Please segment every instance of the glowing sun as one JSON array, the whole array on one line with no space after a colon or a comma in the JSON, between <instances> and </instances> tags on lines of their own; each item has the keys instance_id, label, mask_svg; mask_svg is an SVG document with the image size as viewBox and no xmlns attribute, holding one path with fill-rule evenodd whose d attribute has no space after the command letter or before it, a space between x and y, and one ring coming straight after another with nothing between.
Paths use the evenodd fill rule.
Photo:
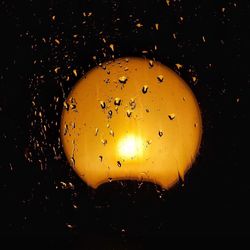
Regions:
<instances>
[{"instance_id":1,"label":"glowing sun","mask_svg":"<svg viewBox=\"0 0 250 250\"><path fill-rule=\"evenodd\" d=\"M121 58L113 61L106 62L88 72L73 88L64 104L61 122L61 139L66 156L74 170L87 184L94 188L110 180L122 180L126 179L148 181L158 184L165 188L169 188L177 182L180 176L182 179L193 162L199 149L202 132L202 121L199 107L195 97L188 85L172 70L158 62L140 58Z\"/></svg>"}]
</instances>

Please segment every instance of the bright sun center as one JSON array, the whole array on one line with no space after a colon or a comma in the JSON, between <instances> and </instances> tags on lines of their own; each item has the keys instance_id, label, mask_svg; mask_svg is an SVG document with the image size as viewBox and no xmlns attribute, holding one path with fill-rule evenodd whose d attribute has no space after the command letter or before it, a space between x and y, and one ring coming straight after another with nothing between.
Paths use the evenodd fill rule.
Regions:
<instances>
[{"instance_id":1,"label":"bright sun center","mask_svg":"<svg viewBox=\"0 0 250 250\"><path fill-rule=\"evenodd\" d=\"M137 136L133 135L128 135L124 137L120 139L120 140L118 143L118 152L119 156L125 159L131 159L135 157L139 157L142 156L143 152L143 143L141 138Z\"/></svg>"}]
</instances>

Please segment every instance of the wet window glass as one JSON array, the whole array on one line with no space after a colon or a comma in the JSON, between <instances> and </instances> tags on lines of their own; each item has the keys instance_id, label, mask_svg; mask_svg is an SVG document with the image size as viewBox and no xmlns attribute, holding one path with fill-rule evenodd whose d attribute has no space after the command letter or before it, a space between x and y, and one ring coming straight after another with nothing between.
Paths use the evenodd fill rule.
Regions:
<instances>
[{"instance_id":1,"label":"wet window glass","mask_svg":"<svg viewBox=\"0 0 250 250\"><path fill-rule=\"evenodd\" d=\"M70 250L84 245L89 249L122 249L143 248L154 236L163 241L168 235L227 234L249 233L249 168L246 160L249 98L249 69L246 58L249 43L247 27L250 4L246 1L188 1L176 0L122 1L118 0L82 1L15 1L0 1L1 52L0 57L0 104L1 128L0 193L1 197L0 216L0 232L14 238L25 235L47 236L62 244L61 238L66 238Z\"/></svg>"}]
</instances>

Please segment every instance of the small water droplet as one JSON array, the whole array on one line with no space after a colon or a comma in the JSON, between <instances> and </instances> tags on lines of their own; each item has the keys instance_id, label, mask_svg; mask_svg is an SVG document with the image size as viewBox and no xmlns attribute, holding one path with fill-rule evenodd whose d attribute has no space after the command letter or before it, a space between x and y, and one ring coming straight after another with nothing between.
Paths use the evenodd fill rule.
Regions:
<instances>
[{"instance_id":1,"label":"small water droplet","mask_svg":"<svg viewBox=\"0 0 250 250\"><path fill-rule=\"evenodd\" d=\"M117 97L117 99L116 97L114 103L116 106L120 106L121 104L121 99Z\"/></svg>"},{"instance_id":2,"label":"small water droplet","mask_svg":"<svg viewBox=\"0 0 250 250\"><path fill-rule=\"evenodd\" d=\"M97 136L99 131L99 128L96 128L95 131L95 136Z\"/></svg>"},{"instance_id":3,"label":"small water droplet","mask_svg":"<svg viewBox=\"0 0 250 250\"><path fill-rule=\"evenodd\" d=\"M110 126L109 122L106 126L107 126L108 129Z\"/></svg>"},{"instance_id":4,"label":"small water droplet","mask_svg":"<svg viewBox=\"0 0 250 250\"><path fill-rule=\"evenodd\" d=\"M123 76L119 77L119 82L122 83L126 83L127 79L127 77L126 76Z\"/></svg>"},{"instance_id":5,"label":"small water droplet","mask_svg":"<svg viewBox=\"0 0 250 250\"><path fill-rule=\"evenodd\" d=\"M73 73L75 76L76 78L77 76L77 70L75 69L74 68Z\"/></svg>"},{"instance_id":6,"label":"small water droplet","mask_svg":"<svg viewBox=\"0 0 250 250\"><path fill-rule=\"evenodd\" d=\"M68 126L69 125L65 124L64 129L64 136L67 134L68 130Z\"/></svg>"},{"instance_id":7,"label":"small water droplet","mask_svg":"<svg viewBox=\"0 0 250 250\"><path fill-rule=\"evenodd\" d=\"M153 61L151 59L149 62L150 67L153 67Z\"/></svg>"},{"instance_id":8,"label":"small water droplet","mask_svg":"<svg viewBox=\"0 0 250 250\"><path fill-rule=\"evenodd\" d=\"M129 62L129 59L127 58L124 60L127 62Z\"/></svg>"},{"instance_id":9,"label":"small water droplet","mask_svg":"<svg viewBox=\"0 0 250 250\"><path fill-rule=\"evenodd\" d=\"M63 103L64 108L68 111L69 109L69 105L65 100Z\"/></svg>"},{"instance_id":10,"label":"small water droplet","mask_svg":"<svg viewBox=\"0 0 250 250\"><path fill-rule=\"evenodd\" d=\"M175 114L171 113L173 114L169 114L168 116L170 120L176 119L175 118Z\"/></svg>"},{"instance_id":11,"label":"small water droplet","mask_svg":"<svg viewBox=\"0 0 250 250\"><path fill-rule=\"evenodd\" d=\"M106 139L102 139L101 141L104 146L107 144L107 140Z\"/></svg>"},{"instance_id":12,"label":"small water droplet","mask_svg":"<svg viewBox=\"0 0 250 250\"><path fill-rule=\"evenodd\" d=\"M158 75L157 78L159 82L163 82L164 78L164 76L162 75Z\"/></svg>"},{"instance_id":13,"label":"small water droplet","mask_svg":"<svg viewBox=\"0 0 250 250\"><path fill-rule=\"evenodd\" d=\"M66 226L70 229L73 229L75 226L71 224L67 223L66 222Z\"/></svg>"},{"instance_id":14,"label":"small water droplet","mask_svg":"<svg viewBox=\"0 0 250 250\"><path fill-rule=\"evenodd\" d=\"M111 136L115 137L114 136L114 131L113 130L109 130L111 131L109 132Z\"/></svg>"},{"instance_id":15,"label":"small water droplet","mask_svg":"<svg viewBox=\"0 0 250 250\"><path fill-rule=\"evenodd\" d=\"M112 118L112 114L113 114L112 110L109 110L108 113L108 119L111 119Z\"/></svg>"},{"instance_id":16,"label":"small water droplet","mask_svg":"<svg viewBox=\"0 0 250 250\"><path fill-rule=\"evenodd\" d=\"M149 146L152 142L152 140L148 140L146 141Z\"/></svg>"},{"instance_id":17,"label":"small water droplet","mask_svg":"<svg viewBox=\"0 0 250 250\"><path fill-rule=\"evenodd\" d=\"M132 110L136 108L136 103L134 99L132 98L131 97L129 104Z\"/></svg>"},{"instance_id":18,"label":"small water droplet","mask_svg":"<svg viewBox=\"0 0 250 250\"><path fill-rule=\"evenodd\" d=\"M148 90L148 86L146 85L144 85L142 89L142 93L145 94L146 94Z\"/></svg>"},{"instance_id":19,"label":"small water droplet","mask_svg":"<svg viewBox=\"0 0 250 250\"><path fill-rule=\"evenodd\" d=\"M112 178L110 176L108 179L109 182L112 182Z\"/></svg>"},{"instance_id":20,"label":"small water droplet","mask_svg":"<svg viewBox=\"0 0 250 250\"><path fill-rule=\"evenodd\" d=\"M161 138L163 135L163 131L161 129L158 133Z\"/></svg>"},{"instance_id":21,"label":"small water droplet","mask_svg":"<svg viewBox=\"0 0 250 250\"><path fill-rule=\"evenodd\" d=\"M120 161L117 161L117 166L119 167L123 166L122 165Z\"/></svg>"},{"instance_id":22,"label":"small water droplet","mask_svg":"<svg viewBox=\"0 0 250 250\"><path fill-rule=\"evenodd\" d=\"M106 105L104 101L100 101L101 108L104 109L106 108Z\"/></svg>"},{"instance_id":23,"label":"small water droplet","mask_svg":"<svg viewBox=\"0 0 250 250\"><path fill-rule=\"evenodd\" d=\"M99 155L99 159L102 163L103 157L102 155Z\"/></svg>"},{"instance_id":24,"label":"small water droplet","mask_svg":"<svg viewBox=\"0 0 250 250\"><path fill-rule=\"evenodd\" d=\"M146 112L149 113L149 109L146 109Z\"/></svg>"},{"instance_id":25,"label":"small water droplet","mask_svg":"<svg viewBox=\"0 0 250 250\"><path fill-rule=\"evenodd\" d=\"M114 50L114 46L115 45L111 44L108 46L110 47L113 52Z\"/></svg>"},{"instance_id":26,"label":"small water droplet","mask_svg":"<svg viewBox=\"0 0 250 250\"><path fill-rule=\"evenodd\" d=\"M128 67L126 67L125 66L124 71L128 71Z\"/></svg>"},{"instance_id":27,"label":"small water droplet","mask_svg":"<svg viewBox=\"0 0 250 250\"><path fill-rule=\"evenodd\" d=\"M75 161L74 157L71 157L71 161L73 168L75 165Z\"/></svg>"},{"instance_id":28,"label":"small water droplet","mask_svg":"<svg viewBox=\"0 0 250 250\"><path fill-rule=\"evenodd\" d=\"M128 110L126 112L128 117L130 118L132 114L132 111Z\"/></svg>"},{"instance_id":29,"label":"small water droplet","mask_svg":"<svg viewBox=\"0 0 250 250\"><path fill-rule=\"evenodd\" d=\"M77 109L76 108L76 104L75 103L71 103L70 105L70 109L73 110Z\"/></svg>"}]
</instances>

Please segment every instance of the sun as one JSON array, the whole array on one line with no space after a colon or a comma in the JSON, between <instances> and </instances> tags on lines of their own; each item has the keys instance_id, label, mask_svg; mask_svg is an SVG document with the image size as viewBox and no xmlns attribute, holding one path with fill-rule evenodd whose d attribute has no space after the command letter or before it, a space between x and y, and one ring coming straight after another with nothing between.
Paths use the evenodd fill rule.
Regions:
<instances>
[{"instance_id":1,"label":"sun","mask_svg":"<svg viewBox=\"0 0 250 250\"><path fill-rule=\"evenodd\" d=\"M171 188L188 170L194 161L199 150L202 133L202 122L200 109L197 101L192 91L186 83L173 71L159 62L142 58L132 58L121 58L111 61L105 62L89 71L86 75L76 83L64 103L61 121L61 139L66 156L70 164L79 176L90 186L94 188L110 180L142 180L156 183L165 188Z\"/></svg>"},{"instance_id":2,"label":"sun","mask_svg":"<svg viewBox=\"0 0 250 250\"><path fill-rule=\"evenodd\" d=\"M126 159L132 159L136 157L142 157L143 153L143 140L139 137L132 134L129 134L120 139L117 146L118 150L118 154L119 154L121 158Z\"/></svg>"}]
</instances>

